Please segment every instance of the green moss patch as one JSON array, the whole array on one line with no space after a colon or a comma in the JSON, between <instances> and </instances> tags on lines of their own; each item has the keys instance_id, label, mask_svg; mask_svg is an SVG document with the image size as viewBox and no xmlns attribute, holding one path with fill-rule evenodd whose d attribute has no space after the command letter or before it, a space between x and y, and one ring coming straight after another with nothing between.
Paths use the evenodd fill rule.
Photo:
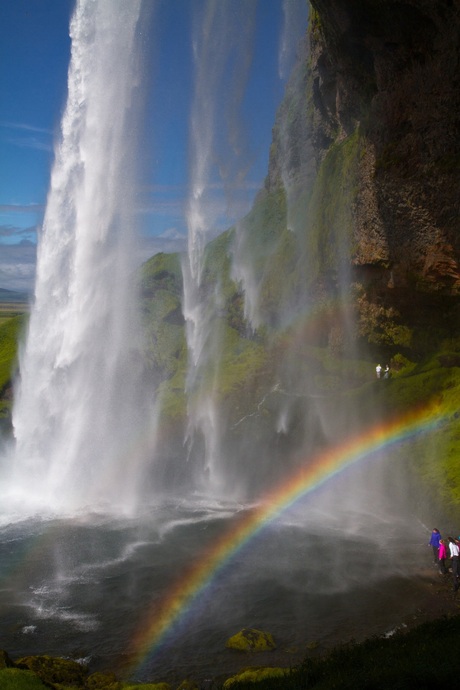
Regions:
<instances>
[{"instance_id":1,"label":"green moss patch","mask_svg":"<svg viewBox=\"0 0 460 690\"><path fill-rule=\"evenodd\" d=\"M289 671L290 670L278 667L267 667L263 668L255 668L247 669L232 677L226 680L223 686L224 690L243 683L259 683L268 679L278 678L276 679L285 678Z\"/></svg>"},{"instance_id":2,"label":"green moss patch","mask_svg":"<svg viewBox=\"0 0 460 690\"><path fill-rule=\"evenodd\" d=\"M357 131L343 141L335 144L330 148L319 169L313 190L309 211L309 226L308 233L310 269L316 273L326 270L337 270L340 263L349 261L353 235L353 208L358 190L357 175L362 143L359 133Z\"/></svg>"},{"instance_id":3,"label":"green moss patch","mask_svg":"<svg viewBox=\"0 0 460 690\"><path fill-rule=\"evenodd\" d=\"M268 651L273 649L276 647L272 634L251 628L244 628L228 640L225 647L241 651Z\"/></svg>"},{"instance_id":4,"label":"green moss patch","mask_svg":"<svg viewBox=\"0 0 460 690\"><path fill-rule=\"evenodd\" d=\"M25 322L27 317L22 315L11 318L3 322L0 326L0 393L11 379L12 374L15 368L17 353L17 346L19 338L24 328Z\"/></svg>"},{"instance_id":5,"label":"green moss patch","mask_svg":"<svg viewBox=\"0 0 460 690\"><path fill-rule=\"evenodd\" d=\"M11 668L0 670L0 689L5 690L49 690L50 685L45 685L33 672Z\"/></svg>"},{"instance_id":6,"label":"green moss patch","mask_svg":"<svg viewBox=\"0 0 460 690\"><path fill-rule=\"evenodd\" d=\"M151 683L131 685L127 685L123 684L122 690L173 690L171 684L164 682L160 682L158 683Z\"/></svg>"},{"instance_id":7,"label":"green moss patch","mask_svg":"<svg viewBox=\"0 0 460 690\"><path fill-rule=\"evenodd\" d=\"M72 660L45 656L30 656L21 658L15 661L17 667L28 669L34 673L42 680L46 683L62 684L69 686L79 686L83 685L87 674L87 669L80 664Z\"/></svg>"}]
</instances>

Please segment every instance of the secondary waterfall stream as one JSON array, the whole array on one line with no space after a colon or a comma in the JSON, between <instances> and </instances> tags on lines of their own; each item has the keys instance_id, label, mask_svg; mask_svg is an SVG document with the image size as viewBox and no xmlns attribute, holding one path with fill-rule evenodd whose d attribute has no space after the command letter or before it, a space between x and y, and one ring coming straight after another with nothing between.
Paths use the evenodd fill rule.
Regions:
<instances>
[{"instance_id":1,"label":"secondary waterfall stream","mask_svg":"<svg viewBox=\"0 0 460 690\"><path fill-rule=\"evenodd\" d=\"M195 87L191 113L190 140L190 192L187 206L188 250L182 262L184 289L183 311L186 322L188 357L187 391L188 397L188 424L186 442L191 449L195 443L201 444L203 457L199 480L205 490L215 494L225 493L225 482L221 472L222 453L221 440L223 421L220 417L216 400L219 386L218 375L224 335L218 315L225 304L219 287L205 297L205 249L215 230L217 212L213 208L212 192L217 187L230 190L233 185L243 183L241 172L242 147L238 135L238 108L248 78L256 5L253 1L240 5L224 0L218 4L208 3L196 23L193 44L195 75ZM223 82L227 91L233 95L232 104L226 97L221 104L216 97ZM225 111L226 107L236 114L230 116Z\"/></svg>"}]
</instances>

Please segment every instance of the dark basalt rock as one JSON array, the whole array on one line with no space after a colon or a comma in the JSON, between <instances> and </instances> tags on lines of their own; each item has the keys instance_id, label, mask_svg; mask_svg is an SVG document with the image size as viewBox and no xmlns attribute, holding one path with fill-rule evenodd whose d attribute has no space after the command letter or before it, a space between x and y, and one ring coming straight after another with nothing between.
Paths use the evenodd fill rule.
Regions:
<instances>
[{"instance_id":1,"label":"dark basalt rock","mask_svg":"<svg viewBox=\"0 0 460 690\"><path fill-rule=\"evenodd\" d=\"M460 294L460 235L457 228L460 211L460 6L450 0L441 0L435 3L425 0L312 0L311 30L312 135L317 163L323 159L329 147L359 131L361 139L361 155L353 205L355 245L351 259L355 266L376 266L385 287L456 295Z\"/></svg>"}]
</instances>

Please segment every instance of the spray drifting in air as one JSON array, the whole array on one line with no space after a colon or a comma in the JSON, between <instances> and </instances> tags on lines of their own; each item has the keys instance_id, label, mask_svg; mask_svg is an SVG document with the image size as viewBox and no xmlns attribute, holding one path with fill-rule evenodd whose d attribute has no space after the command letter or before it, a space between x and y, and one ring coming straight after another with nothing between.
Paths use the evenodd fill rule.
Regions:
<instances>
[{"instance_id":1,"label":"spray drifting in air","mask_svg":"<svg viewBox=\"0 0 460 690\"><path fill-rule=\"evenodd\" d=\"M39 244L35 300L30 319L27 343L20 357L20 377L13 416L16 448L12 486L24 506L35 505L59 511L93 506L101 502L132 508L137 482L142 481L135 461L142 462L133 451L133 443L140 431L137 365L138 331L134 305L133 275L136 240L133 219L134 147L133 132L137 131L135 99L138 65L136 31L142 0L126 2L109 0L78 0L70 27L72 45L68 81L68 96L55 157L42 234Z\"/></svg>"},{"instance_id":2,"label":"spray drifting in air","mask_svg":"<svg viewBox=\"0 0 460 690\"><path fill-rule=\"evenodd\" d=\"M190 138L190 192L187 211L188 239L188 251L182 265L184 288L183 310L186 323L188 358L187 393L189 398L187 440L190 449L198 437L203 450L204 476L208 478L212 489L220 491L219 463L222 459L220 444L221 426L216 404L217 384L222 346L222 324L216 316L223 307L223 299L218 287L208 291L204 275L206 242L215 234L217 215L212 196L213 189L216 185L230 191L232 186L241 183L241 145L238 128L238 113L249 72L256 5L253 1L241 6L226 0L211 0L205 4L204 11L195 28L193 44L195 71L195 90L191 113ZM220 109L216 95L224 83L226 96Z\"/></svg>"}]
</instances>

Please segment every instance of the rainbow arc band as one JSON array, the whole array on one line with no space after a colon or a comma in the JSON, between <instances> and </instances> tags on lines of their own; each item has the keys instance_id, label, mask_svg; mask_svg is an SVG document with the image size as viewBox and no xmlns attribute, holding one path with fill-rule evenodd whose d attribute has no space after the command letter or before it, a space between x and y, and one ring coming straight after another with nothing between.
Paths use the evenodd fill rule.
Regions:
<instances>
[{"instance_id":1,"label":"rainbow arc band","mask_svg":"<svg viewBox=\"0 0 460 690\"><path fill-rule=\"evenodd\" d=\"M172 585L160 601L151 606L135 634L127 653L128 664L123 666L131 673L140 667L158 651L172 633L174 626L181 621L220 572L244 546L293 504L354 464L371 458L375 453L400 442L406 441L420 434L432 431L448 417L439 404L430 404L412 411L393 420L380 423L337 445L326 449L311 458L306 458L306 464L261 498L256 508L246 513L223 534L203 551L198 554L196 559Z\"/></svg>"}]
</instances>

